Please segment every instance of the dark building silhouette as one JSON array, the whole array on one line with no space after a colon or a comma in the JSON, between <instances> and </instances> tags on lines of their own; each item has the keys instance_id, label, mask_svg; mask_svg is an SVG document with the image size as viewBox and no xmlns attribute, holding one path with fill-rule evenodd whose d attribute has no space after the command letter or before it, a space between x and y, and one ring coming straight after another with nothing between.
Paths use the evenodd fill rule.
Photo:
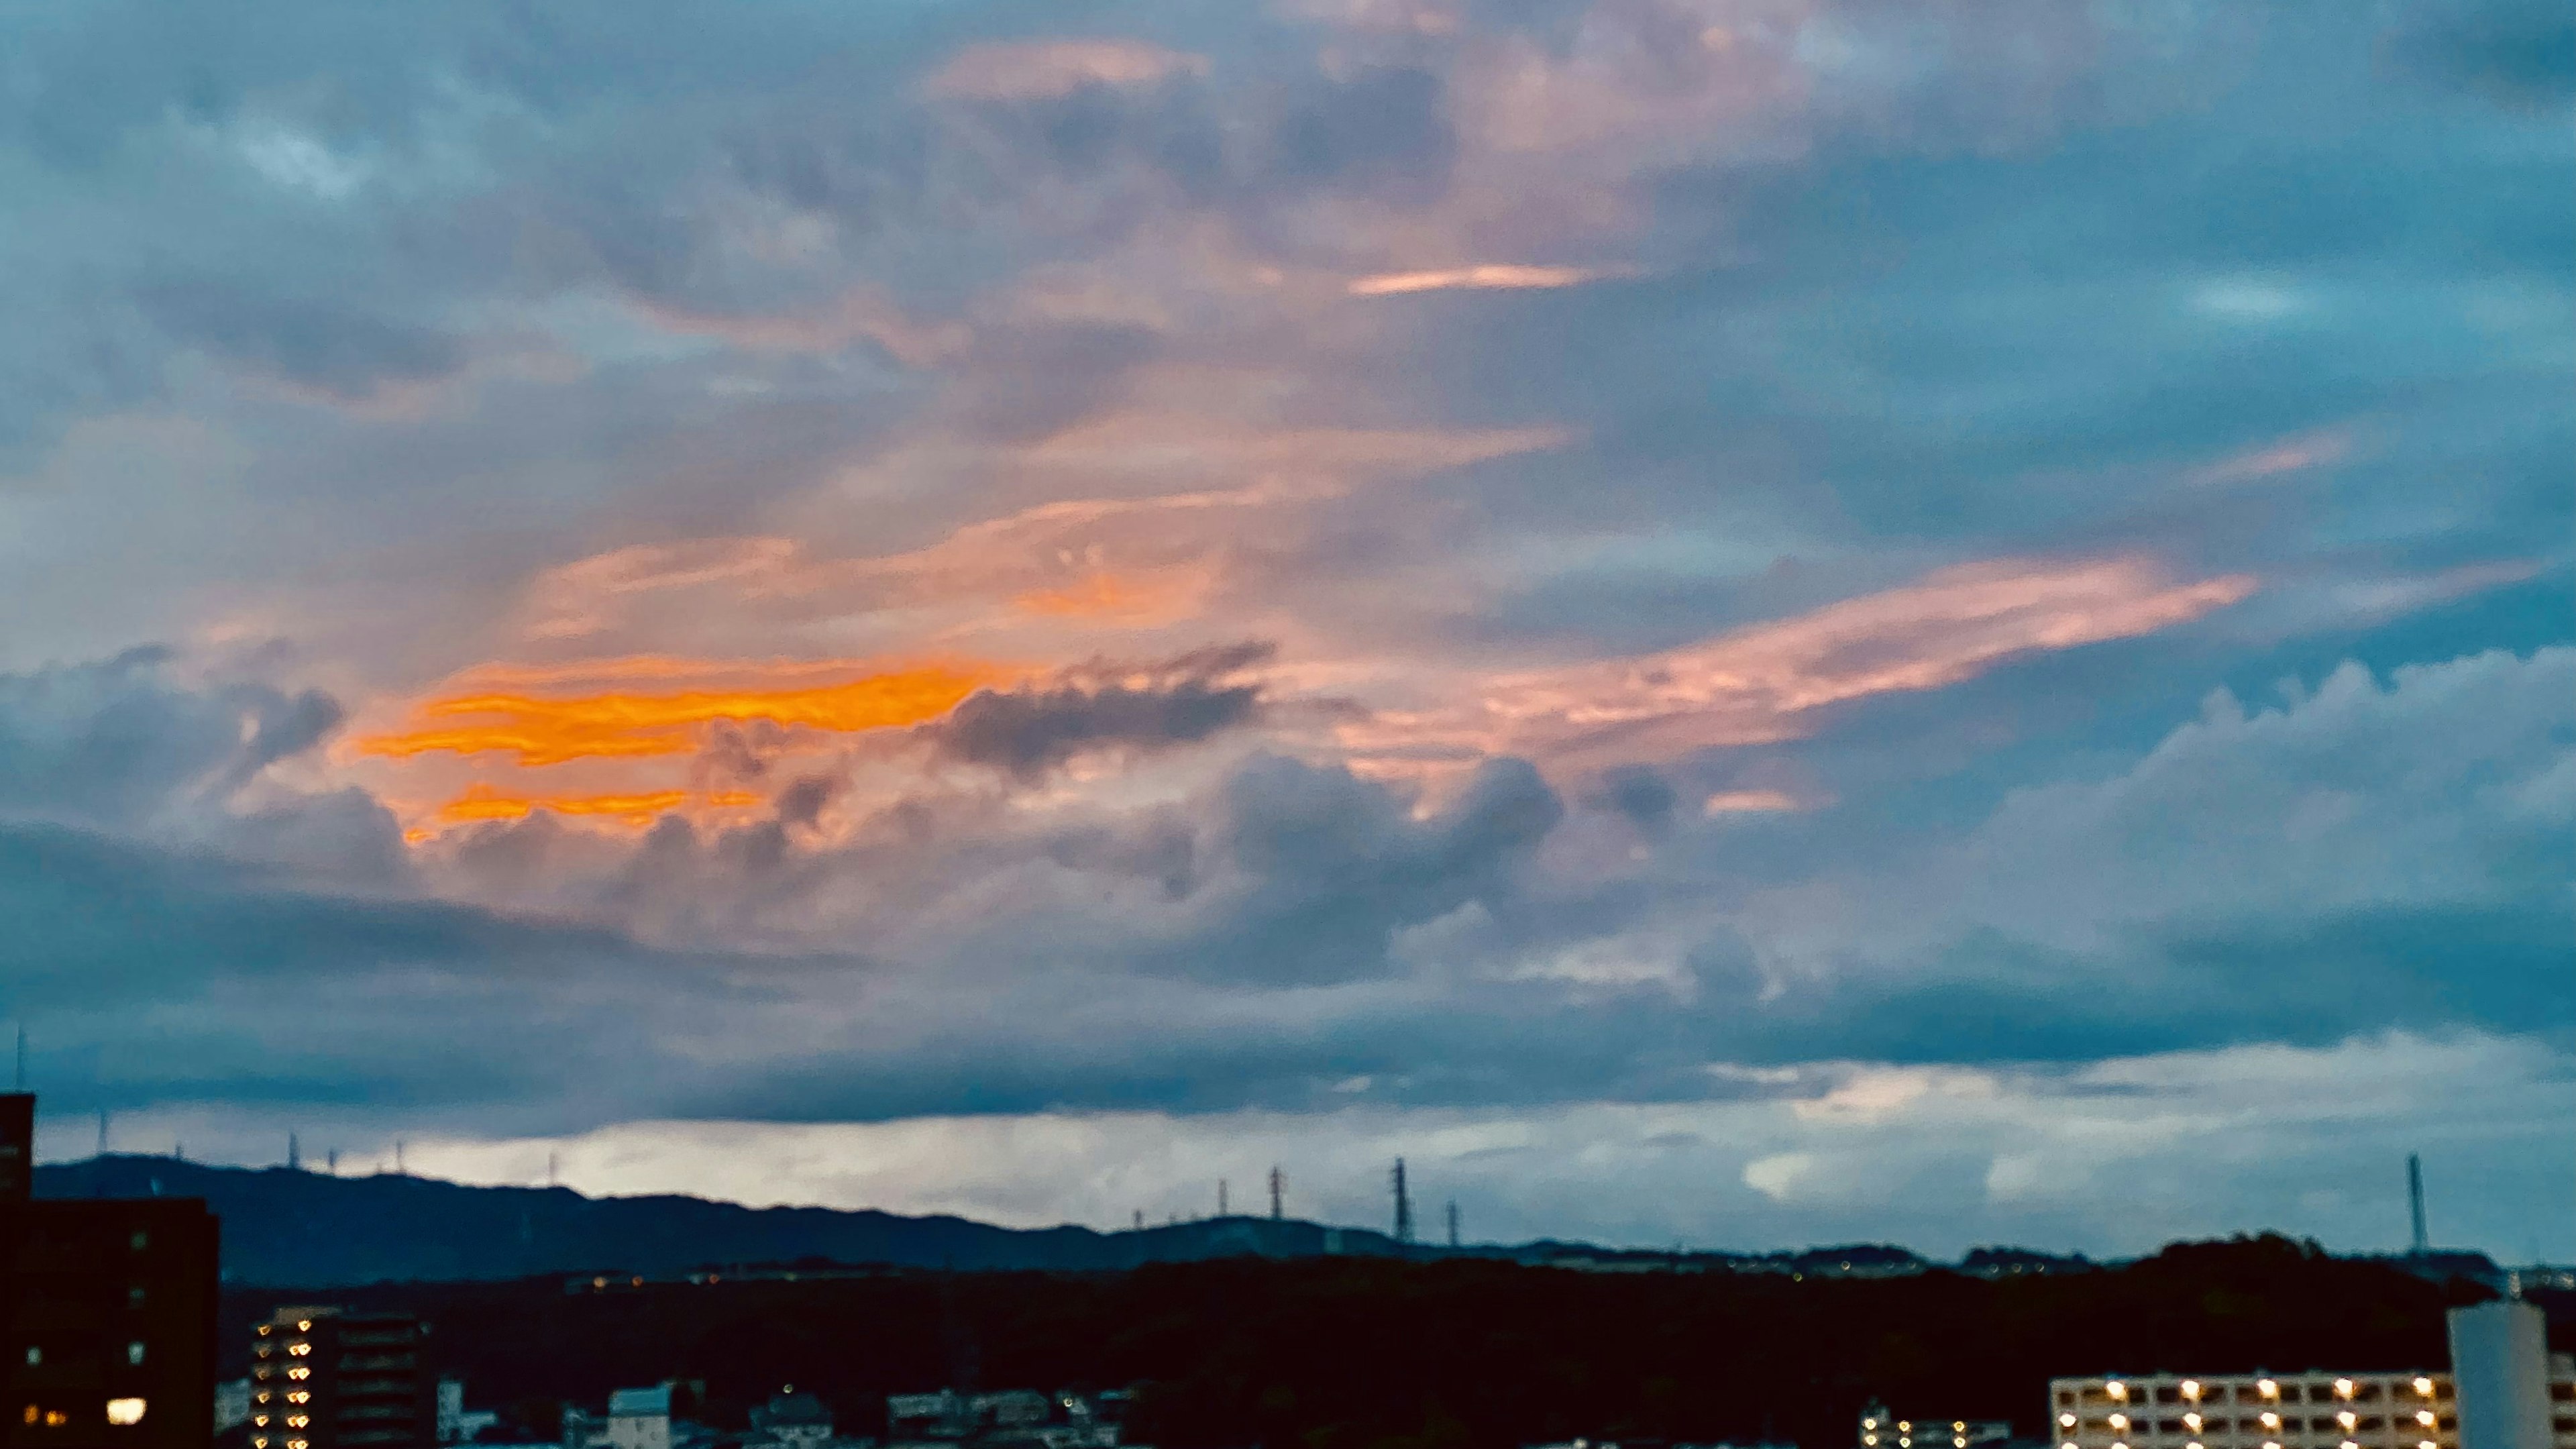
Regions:
<instances>
[{"instance_id":1,"label":"dark building silhouette","mask_svg":"<svg viewBox=\"0 0 2576 1449\"><path fill-rule=\"evenodd\" d=\"M0 1433L8 1446L140 1449L203 1449L212 1439L218 1260L218 1223L201 1200L172 1198L31 1200L33 1096L0 1093L0 1333Z\"/></svg>"},{"instance_id":2,"label":"dark building silhouette","mask_svg":"<svg viewBox=\"0 0 2576 1449\"><path fill-rule=\"evenodd\" d=\"M251 1372L250 1449L431 1449L436 1444L435 1381L423 1361L423 1327L417 1318L400 1313L364 1313L316 1306L282 1308L256 1329Z\"/></svg>"}]
</instances>

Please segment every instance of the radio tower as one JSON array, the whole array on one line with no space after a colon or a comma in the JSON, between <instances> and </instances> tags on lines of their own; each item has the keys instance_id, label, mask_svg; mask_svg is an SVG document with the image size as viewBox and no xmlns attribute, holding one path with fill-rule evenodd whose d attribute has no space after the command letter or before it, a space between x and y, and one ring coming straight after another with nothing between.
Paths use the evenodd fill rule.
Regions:
<instances>
[{"instance_id":1,"label":"radio tower","mask_svg":"<svg viewBox=\"0 0 2576 1449\"><path fill-rule=\"evenodd\" d=\"M1284 1172L1275 1164L1269 1173L1268 1182L1270 1201L1270 1215L1273 1220L1280 1220L1283 1216L1283 1197L1285 1181Z\"/></svg>"},{"instance_id":2,"label":"radio tower","mask_svg":"<svg viewBox=\"0 0 2576 1449\"><path fill-rule=\"evenodd\" d=\"M1399 1244L1411 1244L1414 1240L1414 1231L1411 1202L1408 1194L1404 1161L1399 1157L1394 1164L1392 1178L1394 1201L1394 1236Z\"/></svg>"},{"instance_id":3,"label":"radio tower","mask_svg":"<svg viewBox=\"0 0 2576 1449\"><path fill-rule=\"evenodd\" d=\"M2429 1250L2429 1244L2419 1155L2410 1153L2408 1160L2408 1181L2410 1200L2412 1236L2412 1253L2418 1256L2425 1255Z\"/></svg>"},{"instance_id":4,"label":"radio tower","mask_svg":"<svg viewBox=\"0 0 2576 1449\"><path fill-rule=\"evenodd\" d=\"M301 1171L300 1146L296 1132L289 1133L287 1168L291 1171Z\"/></svg>"},{"instance_id":5,"label":"radio tower","mask_svg":"<svg viewBox=\"0 0 2576 1449\"><path fill-rule=\"evenodd\" d=\"M1229 1216L1228 1193L1228 1181L1220 1177L1217 1187L1217 1215L1220 1220Z\"/></svg>"},{"instance_id":6,"label":"radio tower","mask_svg":"<svg viewBox=\"0 0 2576 1449\"><path fill-rule=\"evenodd\" d=\"M1461 1246L1459 1209L1455 1199L1450 1199L1445 1206L1447 1245L1454 1250Z\"/></svg>"}]
</instances>

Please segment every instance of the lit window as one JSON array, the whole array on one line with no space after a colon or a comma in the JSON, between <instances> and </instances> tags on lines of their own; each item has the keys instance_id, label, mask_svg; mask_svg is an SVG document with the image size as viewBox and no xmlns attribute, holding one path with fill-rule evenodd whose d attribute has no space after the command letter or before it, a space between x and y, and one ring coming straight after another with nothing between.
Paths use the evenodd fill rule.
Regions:
<instances>
[{"instance_id":1,"label":"lit window","mask_svg":"<svg viewBox=\"0 0 2576 1449\"><path fill-rule=\"evenodd\" d=\"M24 1411L23 1421L27 1424L32 1425L38 1422L40 1412L38 1406L32 1403L27 1405Z\"/></svg>"},{"instance_id":2,"label":"lit window","mask_svg":"<svg viewBox=\"0 0 2576 1449\"><path fill-rule=\"evenodd\" d=\"M2281 1424L2281 1418L2277 1413L2267 1412L2260 1416L2263 1427L2270 1429L2278 1429Z\"/></svg>"},{"instance_id":3,"label":"lit window","mask_svg":"<svg viewBox=\"0 0 2576 1449\"><path fill-rule=\"evenodd\" d=\"M269 1449L270 1441L267 1436L255 1436L252 1441L253 1449Z\"/></svg>"},{"instance_id":4,"label":"lit window","mask_svg":"<svg viewBox=\"0 0 2576 1449\"><path fill-rule=\"evenodd\" d=\"M311 1349L311 1344L303 1342L298 1342L291 1345L288 1350L289 1355L298 1357L309 1356Z\"/></svg>"},{"instance_id":5,"label":"lit window","mask_svg":"<svg viewBox=\"0 0 2576 1449\"><path fill-rule=\"evenodd\" d=\"M2127 1388L2125 1384L2119 1381L2111 1381L2106 1384L2106 1391L2110 1397L2116 1400L2125 1400L2127 1393Z\"/></svg>"},{"instance_id":6,"label":"lit window","mask_svg":"<svg viewBox=\"0 0 2576 1449\"><path fill-rule=\"evenodd\" d=\"M2348 1431L2352 1430L2357 1424L2357 1415L2350 1411L2344 1411L2337 1414L2337 1419L2341 1426Z\"/></svg>"},{"instance_id":7,"label":"lit window","mask_svg":"<svg viewBox=\"0 0 2576 1449\"><path fill-rule=\"evenodd\" d=\"M2061 1427L2073 1428L2077 1422L2077 1417L2071 1413L2060 1413L2059 1418L2059 1423Z\"/></svg>"},{"instance_id":8,"label":"lit window","mask_svg":"<svg viewBox=\"0 0 2576 1449\"><path fill-rule=\"evenodd\" d=\"M43 1361L41 1346L30 1345L26 1351L25 1360L28 1365L40 1365Z\"/></svg>"},{"instance_id":9,"label":"lit window","mask_svg":"<svg viewBox=\"0 0 2576 1449\"><path fill-rule=\"evenodd\" d=\"M2181 1391L2187 1399L2197 1401L2201 1396L2202 1388L2199 1382L2195 1380L2184 1380L2181 1386Z\"/></svg>"},{"instance_id":10,"label":"lit window","mask_svg":"<svg viewBox=\"0 0 2576 1449\"><path fill-rule=\"evenodd\" d=\"M141 1341L131 1341L127 1348L127 1361L130 1366L142 1364L145 1360L146 1352L146 1344Z\"/></svg>"},{"instance_id":11,"label":"lit window","mask_svg":"<svg viewBox=\"0 0 2576 1449\"><path fill-rule=\"evenodd\" d=\"M47 1410L43 1417L43 1423L48 1427L61 1427L69 1422L69 1416L67 1412L59 1410Z\"/></svg>"},{"instance_id":12,"label":"lit window","mask_svg":"<svg viewBox=\"0 0 2576 1449\"><path fill-rule=\"evenodd\" d=\"M2431 1410L2419 1410L2415 1415L2415 1421L2420 1425L2431 1428L2436 1422L2436 1415Z\"/></svg>"},{"instance_id":13,"label":"lit window","mask_svg":"<svg viewBox=\"0 0 2576 1449\"><path fill-rule=\"evenodd\" d=\"M2354 1390L2354 1381L2348 1378L2340 1378L2334 1381L2334 1389L2338 1397L2349 1398L2353 1396Z\"/></svg>"},{"instance_id":14,"label":"lit window","mask_svg":"<svg viewBox=\"0 0 2576 1449\"><path fill-rule=\"evenodd\" d=\"M2194 1412L2184 1414L2184 1422L2187 1428L2195 1432L2201 1429L2203 1425L2202 1416Z\"/></svg>"},{"instance_id":15,"label":"lit window","mask_svg":"<svg viewBox=\"0 0 2576 1449\"><path fill-rule=\"evenodd\" d=\"M2435 1391L2434 1381L2430 1378L2418 1376L2412 1382L2412 1386L2419 1395L2426 1397L2432 1397Z\"/></svg>"},{"instance_id":16,"label":"lit window","mask_svg":"<svg viewBox=\"0 0 2576 1449\"><path fill-rule=\"evenodd\" d=\"M256 1395L256 1401L261 1404L266 1404L270 1402L272 1397L271 1393L267 1391L262 1391Z\"/></svg>"},{"instance_id":17,"label":"lit window","mask_svg":"<svg viewBox=\"0 0 2576 1449\"><path fill-rule=\"evenodd\" d=\"M1878 1425L1878 1421L1874 1418L1865 1418L1863 1422L1863 1428L1866 1430L1875 1430Z\"/></svg>"},{"instance_id":18,"label":"lit window","mask_svg":"<svg viewBox=\"0 0 2576 1449\"><path fill-rule=\"evenodd\" d=\"M254 1416L252 1421L255 1427L264 1428L268 1426L270 1416L264 1414Z\"/></svg>"},{"instance_id":19,"label":"lit window","mask_svg":"<svg viewBox=\"0 0 2576 1449\"><path fill-rule=\"evenodd\" d=\"M311 1396L309 1391L296 1391L286 1395L287 1402L294 1404L303 1404L309 1401Z\"/></svg>"},{"instance_id":20,"label":"lit window","mask_svg":"<svg viewBox=\"0 0 2576 1449\"><path fill-rule=\"evenodd\" d=\"M301 1381L309 1377L310 1367L298 1366L289 1370L287 1376L291 1380Z\"/></svg>"},{"instance_id":21,"label":"lit window","mask_svg":"<svg viewBox=\"0 0 2576 1449\"><path fill-rule=\"evenodd\" d=\"M267 1337L273 1332L271 1325L260 1325L257 1329L258 1336Z\"/></svg>"},{"instance_id":22,"label":"lit window","mask_svg":"<svg viewBox=\"0 0 2576 1449\"><path fill-rule=\"evenodd\" d=\"M2126 1430L2129 1426L2129 1419L2123 1414L2112 1414L2109 1418L2110 1427L2116 1430Z\"/></svg>"},{"instance_id":23,"label":"lit window","mask_svg":"<svg viewBox=\"0 0 2576 1449\"><path fill-rule=\"evenodd\" d=\"M303 1415L291 1415L286 1418L286 1428L301 1429L309 1426L309 1416Z\"/></svg>"},{"instance_id":24,"label":"lit window","mask_svg":"<svg viewBox=\"0 0 2576 1449\"><path fill-rule=\"evenodd\" d=\"M2279 1394L2279 1387L2277 1381L2266 1378L2258 1381L2258 1389L2261 1395L2266 1398L2277 1398Z\"/></svg>"},{"instance_id":25,"label":"lit window","mask_svg":"<svg viewBox=\"0 0 2576 1449\"><path fill-rule=\"evenodd\" d=\"M139 1397L122 1397L108 1400L106 1406L106 1418L111 1425L128 1426L140 1423L144 1418L146 1410L146 1401Z\"/></svg>"},{"instance_id":26,"label":"lit window","mask_svg":"<svg viewBox=\"0 0 2576 1449\"><path fill-rule=\"evenodd\" d=\"M300 1320L297 1324L298 1331L309 1331L312 1325L310 1320Z\"/></svg>"}]
</instances>

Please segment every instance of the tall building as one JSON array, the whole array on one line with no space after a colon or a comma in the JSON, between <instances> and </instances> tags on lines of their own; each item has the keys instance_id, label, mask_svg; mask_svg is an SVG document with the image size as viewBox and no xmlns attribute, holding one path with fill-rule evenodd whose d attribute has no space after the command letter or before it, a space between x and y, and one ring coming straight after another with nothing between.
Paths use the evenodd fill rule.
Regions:
<instances>
[{"instance_id":1,"label":"tall building","mask_svg":"<svg viewBox=\"0 0 2576 1449\"><path fill-rule=\"evenodd\" d=\"M2554 1395L2542 1310L2520 1299L2503 1299L2449 1310L2447 1328L2458 1398L2459 1441L2462 1449L2553 1449L2553 1398L2560 1415L2570 1412L2569 1399L2576 1398L2576 1384L2563 1385L2571 1392Z\"/></svg>"},{"instance_id":2,"label":"tall building","mask_svg":"<svg viewBox=\"0 0 2576 1449\"><path fill-rule=\"evenodd\" d=\"M417 1318L397 1313L360 1313L325 1307L285 1307L256 1329L252 1363L250 1449L432 1449L436 1442L435 1381L424 1362L424 1329Z\"/></svg>"},{"instance_id":3,"label":"tall building","mask_svg":"<svg viewBox=\"0 0 2576 1449\"><path fill-rule=\"evenodd\" d=\"M2049 1388L2055 1440L2060 1449L2485 1449L2462 1435L2462 1396L2451 1373L2426 1371L2343 1373L2308 1371L2302 1373L2181 1376L2168 1374L2053 1379ZM2540 1449L2576 1449L2576 1371L2560 1363L2544 1390L2558 1417L2541 1419L2552 1431Z\"/></svg>"},{"instance_id":4,"label":"tall building","mask_svg":"<svg viewBox=\"0 0 2576 1449\"><path fill-rule=\"evenodd\" d=\"M0 1093L0 1336L0 1444L77 1449L125 1445L135 1449L203 1449L213 1435L219 1225L200 1199L31 1199L33 1095Z\"/></svg>"}]
</instances>

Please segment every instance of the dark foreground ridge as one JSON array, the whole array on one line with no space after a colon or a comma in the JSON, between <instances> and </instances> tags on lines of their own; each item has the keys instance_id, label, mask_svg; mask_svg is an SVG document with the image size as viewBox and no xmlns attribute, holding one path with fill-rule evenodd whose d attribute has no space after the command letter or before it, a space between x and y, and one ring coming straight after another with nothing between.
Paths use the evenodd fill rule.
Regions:
<instances>
[{"instance_id":1,"label":"dark foreground ridge","mask_svg":"<svg viewBox=\"0 0 2576 1449\"><path fill-rule=\"evenodd\" d=\"M2487 1295L2467 1282L2437 1284L2387 1263L2333 1258L2310 1245L2267 1239L2186 1245L2107 1271L1983 1279L1945 1270L1882 1279L1798 1279L1780 1273L1583 1273L1490 1260L1258 1259L1155 1265L1124 1273L953 1273L883 1269L867 1276L572 1287L556 1276L515 1283L389 1284L334 1292L326 1301L421 1315L439 1371L463 1378L473 1403L503 1412L521 1440L549 1438L558 1402L597 1402L616 1387L676 1380L691 1386L703 1422L735 1427L784 1382L821 1395L849 1434L884 1433L885 1396L940 1388L1137 1389L1130 1442L1170 1449L1495 1449L1583 1437L1638 1443L1850 1445L1859 1407L1873 1396L1944 1417L2012 1420L2024 1437L2045 1433L2047 1378L2064 1374L2438 1367L2446 1362L2443 1308ZM247 1345L250 1323L302 1290L233 1290L224 1297L227 1342Z\"/></svg>"}]
</instances>

